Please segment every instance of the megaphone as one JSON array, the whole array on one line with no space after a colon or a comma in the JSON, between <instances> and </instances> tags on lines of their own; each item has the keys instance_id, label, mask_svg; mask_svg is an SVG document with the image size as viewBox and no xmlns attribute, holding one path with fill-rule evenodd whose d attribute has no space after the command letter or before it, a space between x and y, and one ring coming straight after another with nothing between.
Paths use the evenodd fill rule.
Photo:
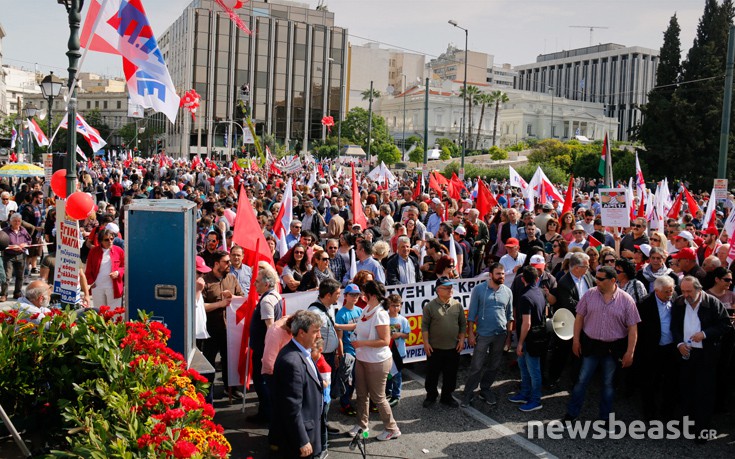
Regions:
<instances>
[{"instance_id":1,"label":"megaphone","mask_svg":"<svg viewBox=\"0 0 735 459\"><path fill-rule=\"evenodd\" d=\"M561 308L556 311L551 319L547 319L546 326L547 326L547 330L552 331L562 340L568 340L573 338L575 317L571 311L565 308Z\"/></svg>"}]
</instances>

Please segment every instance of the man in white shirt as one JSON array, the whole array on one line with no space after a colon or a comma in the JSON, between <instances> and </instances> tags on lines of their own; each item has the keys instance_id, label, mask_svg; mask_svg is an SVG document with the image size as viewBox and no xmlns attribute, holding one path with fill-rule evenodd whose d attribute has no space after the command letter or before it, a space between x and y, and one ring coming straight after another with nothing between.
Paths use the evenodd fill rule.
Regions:
<instances>
[{"instance_id":1,"label":"man in white shirt","mask_svg":"<svg viewBox=\"0 0 735 459\"><path fill-rule=\"evenodd\" d=\"M507 285L511 285L516 274L525 261L526 257L526 254L520 253L519 242L517 238L508 238L505 244L506 249L508 253L499 260L500 264L503 265L505 272L505 282Z\"/></svg>"},{"instance_id":2,"label":"man in white shirt","mask_svg":"<svg viewBox=\"0 0 735 459\"><path fill-rule=\"evenodd\" d=\"M18 299L16 307L26 320L38 325L41 321L51 310L48 308L50 300L50 287L44 280L37 280L32 282L26 287L25 296Z\"/></svg>"},{"instance_id":3,"label":"man in white shirt","mask_svg":"<svg viewBox=\"0 0 735 459\"><path fill-rule=\"evenodd\" d=\"M18 212L18 206L16 202L10 199L10 194L7 192L2 192L0 195L1 202L0 203L0 226L4 227L7 226L9 216L14 212Z\"/></svg>"}]
</instances>

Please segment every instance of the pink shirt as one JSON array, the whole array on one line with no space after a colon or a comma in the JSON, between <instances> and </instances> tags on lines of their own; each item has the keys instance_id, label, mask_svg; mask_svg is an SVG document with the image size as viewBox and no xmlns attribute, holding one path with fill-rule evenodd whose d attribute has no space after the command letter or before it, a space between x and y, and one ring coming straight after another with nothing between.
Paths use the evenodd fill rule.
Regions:
<instances>
[{"instance_id":1,"label":"pink shirt","mask_svg":"<svg viewBox=\"0 0 735 459\"><path fill-rule=\"evenodd\" d=\"M612 342L628 336L628 327L636 324L641 321L636 305L632 297L621 289L617 288L610 302L606 303L598 288L594 287L588 290L581 298L576 309L577 314L584 317L583 332L592 339L607 342Z\"/></svg>"},{"instance_id":2,"label":"pink shirt","mask_svg":"<svg viewBox=\"0 0 735 459\"><path fill-rule=\"evenodd\" d=\"M275 361L280 351L292 338L292 334L283 328L288 316L284 316L273 324L266 332L264 353L262 360L262 369L261 374L273 375Z\"/></svg>"}]
</instances>

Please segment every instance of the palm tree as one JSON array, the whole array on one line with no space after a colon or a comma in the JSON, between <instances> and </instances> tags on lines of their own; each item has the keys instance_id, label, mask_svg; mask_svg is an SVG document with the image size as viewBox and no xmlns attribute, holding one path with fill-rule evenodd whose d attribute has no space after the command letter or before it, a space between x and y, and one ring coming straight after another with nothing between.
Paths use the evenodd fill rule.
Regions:
<instances>
[{"instance_id":1,"label":"palm tree","mask_svg":"<svg viewBox=\"0 0 735 459\"><path fill-rule=\"evenodd\" d=\"M481 111L476 133L475 148L479 145L480 136L480 132L486 106L494 103L495 101L494 97L492 93L485 93L483 92L475 97L475 103L481 106Z\"/></svg>"},{"instance_id":2,"label":"palm tree","mask_svg":"<svg viewBox=\"0 0 735 459\"><path fill-rule=\"evenodd\" d=\"M498 117L499 107L500 103L506 103L510 100L507 94L503 92L498 90L493 92L492 95L495 101L495 113L493 133L493 141L492 145L495 146L496 144L496 137Z\"/></svg>"},{"instance_id":3,"label":"palm tree","mask_svg":"<svg viewBox=\"0 0 735 459\"><path fill-rule=\"evenodd\" d=\"M371 91L372 90L368 89L361 92L362 100L367 100L371 98ZM376 99L381 97L381 94L379 90L373 89L372 92L372 99Z\"/></svg>"},{"instance_id":4,"label":"palm tree","mask_svg":"<svg viewBox=\"0 0 735 459\"><path fill-rule=\"evenodd\" d=\"M467 122L465 125L465 120L463 120L463 126L468 126L469 131L471 132L472 126L472 107L475 103L475 97L479 95L481 92L479 88L472 85L467 86L465 92L465 87L461 87L459 97L467 100L467 105L469 108L467 116ZM472 139L468 132L464 132L465 139ZM465 116L464 112L462 116Z\"/></svg>"}]
</instances>

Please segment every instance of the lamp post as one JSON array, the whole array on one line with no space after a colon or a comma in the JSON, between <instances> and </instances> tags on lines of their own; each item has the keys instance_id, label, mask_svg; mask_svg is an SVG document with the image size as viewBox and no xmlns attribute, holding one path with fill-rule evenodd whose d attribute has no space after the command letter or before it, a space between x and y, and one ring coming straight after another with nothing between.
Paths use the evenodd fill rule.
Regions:
<instances>
[{"instance_id":1,"label":"lamp post","mask_svg":"<svg viewBox=\"0 0 735 459\"><path fill-rule=\"evenodd\" d=\"M32 118L38 113L38 109L33 103L29 101L25 106L23 110L26 119ZM32 156L33 146L33 142L30 133L30 129L28 129L28 135L24 135L24 139L26 144L26 151L30 156L31 163L33 160Z\"/></svg>"},{"instance_id":2,"label":"lamp post","mask_svg":"<svg viewBox=\"0 0 735 459\"><path fill-rule=\"evenodd\" d=\"M44 77L40 85L43 96L47 99L48 105L48 136L49 142L51 142L53 131L53 122L52 107L54 98L58 97L61 91L63 84L62 80L57 77L51 71L50 74ZM49 144L48 149L49 152L53 152L52 144Z\"/></svg>"},{"instance_id":3,"label":"lamp post","mask_svg":"<svg viewBox=\"0 0 735 459\"><path fill-rule=\"evenodd\" d=\"M467 129L465 124L467 119L466 109L467 103L467 71L468 49L468 29L460 26L458 24L455 20L451 19L447 22L451 25L464 31L465 33L464 67L463 92L464 90L463 105L463 117L461 129L462 131L462 140L461 161L459 178L464 181L464 173L465 171L464 166L465 162Z\"/></svg>"},{"instance_id":4,"label":"lamp post","mask_svg":"<svg viewBox=\"0 0 735 459\"><path fill-rule=\"evenodd\" d=\"M406 153L406 139L405 135L406 131L406 76L407 75L403 74L403 86L402 90L403 106L403 124L402 122L403 130L402 136L403 142L402 161L406 161L405 155Z\"/></svg>"},{"instance_id":5,"label":"lamp post","mask_svg":"<svg viewBox=\"0 0 735 459\"><path fill-rule=\"evenodd\" d=\"M554 136L554 98L555 96L554 91L554 87L549 86L548 89L551 94L552 98L551 105L551 119L550 132L550 136L553 140Z\"/></svg>"},{"instance_id":6,"label":"lamp post","mask_svg":"<svg viewBox=\"0 0 735 459\"><path fill-rule=\"evenodd\" d=\"M368 133L367 146L368 150L367 153L367 170L369 170L371 162L371 153L372 131L372 113L373 91L373 82L371 79L370 86L369 99L368 122Z\"/></svg>"},{"instance_id":7,"label":"lamp post","mask_svg":"<svg viewBox=\"0 0 735 459\"><path fill-rule=\"evenodd\" d=\"M84 0L57 0L57 3L64 6L68 14L68 20L70 33L68 43L68 50L66 54L69 62L68 73L68 83L70 91L69 96L67 122L68 120L69 131L67 137L66 178L67 197L76 191L75 181L76 177L76 120L77 98L76 86L77 66L81 55L80 48L79 31L81 20L81 13Z\"/></svg>"}]
</instances>

